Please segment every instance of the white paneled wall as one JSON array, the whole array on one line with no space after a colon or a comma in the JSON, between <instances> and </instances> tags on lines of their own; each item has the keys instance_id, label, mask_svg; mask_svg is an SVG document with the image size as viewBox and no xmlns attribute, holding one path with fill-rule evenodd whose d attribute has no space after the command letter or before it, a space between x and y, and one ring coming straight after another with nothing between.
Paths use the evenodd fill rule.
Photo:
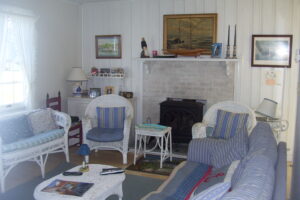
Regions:
<instances>
[{"instance_id":1,"label":"white paneled wall","mask_svg":"<svg viewBox=\"0 0 300 200\"><path fill-rule=\"evenodd\" d=\"M241 95L240 100L255 109L264 97L270 98L279 102L278 115L290 121L289 133L283 134L282 140L287 140L289 149L293 147L296 100L296 92L298 68L293 58L292 69L251 68L251 38L252 34L293 34L294 39L292 55L294 59L295 49L299 48L299 27L300 9L299 0L150 0L123 0L121 1L108 1L97 3L88 3L82 5L83 29L82 36L82 64L85 70L89 71L92 66L103 67L125 67L128 76L124 89L133 90L135 84L132 80L133 71L137 62L133 59L139 56L141 49L140 43L141 37L145 37L148 45L149 52L162 49L163 35L163 15L167 14L218 13L218 32L217 37L218 41L226 45L227 37L227 30L229 24L232 28L237 23L237 50L240 61ZM106 34L122 34L122 59L95 59L95 35L103 35ZM275 86L270 86L265 84L265 73L275 70L278 80ZM290 160L292 151L289 151L289 158ZM233 41L233 30L231 36L231 41Z\"/></svg>"}]
</instances>

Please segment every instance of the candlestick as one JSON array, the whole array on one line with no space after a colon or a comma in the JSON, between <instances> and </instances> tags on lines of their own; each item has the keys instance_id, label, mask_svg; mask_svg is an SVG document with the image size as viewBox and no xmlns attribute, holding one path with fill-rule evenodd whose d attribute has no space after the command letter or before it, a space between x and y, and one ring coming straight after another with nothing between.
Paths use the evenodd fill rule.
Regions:
<instances>
[{"instance_id":1,"label":"candlestick","mask_svg":"<svg viewBox=\"0 0 300 200\"><path fill-rule=\"evenodd\" d=\"M230 58L230 24L228 27L228 39L227 44L226 57L227 59Z\"/></svg>"},{"instance_id":2,"label":"candlestick","mask_svg":"<svg viewBox=\"0 0 300 200\"><path fill-rule=\"evenodd\" d=\"M233 59L236 59L237 58L236 53L236 24L235 26L234 39L233 53Z\"/></svg>"}]
</instances>

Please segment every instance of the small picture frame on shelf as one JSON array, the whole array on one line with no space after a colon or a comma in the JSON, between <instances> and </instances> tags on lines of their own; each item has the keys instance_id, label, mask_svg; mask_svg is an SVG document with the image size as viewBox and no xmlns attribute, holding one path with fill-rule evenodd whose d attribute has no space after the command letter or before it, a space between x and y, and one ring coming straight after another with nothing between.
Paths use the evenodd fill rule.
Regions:
<instances>
[{"instance_id":1,"label":"small picture frame on shelf","mask_svg":"<svg viewBox=\"0 0 300 200\"><path fill-rule=\"evenodd\" d=\"M105 89L105 94L114 94L114 87L112 86L106 86Z\"/></svg>"},{"instance_id":2,"label":"small picture frame on shelf","mask_svg":"<svg viewBox=\"0 0 300 200\"><path fill-rule=\"evenodd\" d=\"M95 97L101 96L101 88L90 88L89 95L90 98L97 98Z\"/></svg>"},{"instance_id":3,"label":"small picture frame on shelf","mask_svg":"<svg viewBox=\"0 0 300 200\"><path fill-rule=\"evenodd\" d=\"M212 48L211 57L214 58L221 58L222 54L222 43L214 43L212 44Z\"/></svg>"}]
</instances>

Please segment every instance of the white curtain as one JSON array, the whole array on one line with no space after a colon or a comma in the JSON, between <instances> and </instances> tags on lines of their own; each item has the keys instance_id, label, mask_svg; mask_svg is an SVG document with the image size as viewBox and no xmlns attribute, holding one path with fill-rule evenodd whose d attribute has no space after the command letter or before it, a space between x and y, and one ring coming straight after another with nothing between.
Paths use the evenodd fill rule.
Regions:
<instances>
[{"instance_id":1,"label":"white curtain","mask_svg":"<svg viewBox=\"0 0 300 200\"><path fill-rule=\"evenodd\" d=\"M5 74L10 74L4 72L16 70L20 72L19 74L22 74L22 78L17 80L22 82L22 90L18 89L21 91L24 106L29 109L31 108L31 90L30 90L33 78L34 52L35 47L34 40L34 23L35 21L33 17L11 13L2 12L0 11L0 73ZM7 79L10 77L3 77L2 75L2 79ZM13 79L17 77L11 77L11 80L15 80ZM16 74L9 73L13 76Z\"/></svg>"}]
</instances>

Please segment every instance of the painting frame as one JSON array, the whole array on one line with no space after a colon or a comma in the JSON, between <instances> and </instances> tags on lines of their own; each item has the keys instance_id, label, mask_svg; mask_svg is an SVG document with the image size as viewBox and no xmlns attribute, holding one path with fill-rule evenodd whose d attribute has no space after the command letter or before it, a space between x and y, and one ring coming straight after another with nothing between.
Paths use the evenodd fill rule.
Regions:
<instances>
[{"instance_id":1,"label":"painting frame","mask_svg":"<svg viewBox=\"0 0 300 200\"><path fill-rule=\"evenodd\" d=\"M211 55L211 45L217 41L217 35L218 13L210 13L208 14L187 14L165 15L163 17L163 48L165 52L172 53L174 49L183 52L189 52L196 49L202 50L200 54L207 55Z\"/></svg>"},{"instance_id":2,"label":"painting frame","mask_svg":"<svg viewBox=\"0 0 300 200\"><path fill-rule=\"evenodd\" d=\"M96 59L118 59L122 58L122 50L121 39L121 35L96 35L95 38L95 45Z\"/></svg>"},{"instance_id":3,"label":"painting frame","mask_svg":"<svg viewBox=\"0 0 300 200\"><path fill-rule=\"evenodd\" d=\"M265 67L286 68L291 68L292 47L293 35L252 35L252 39L251 62L251 66L254 67Z\"/></svg>"}]
</instances>

